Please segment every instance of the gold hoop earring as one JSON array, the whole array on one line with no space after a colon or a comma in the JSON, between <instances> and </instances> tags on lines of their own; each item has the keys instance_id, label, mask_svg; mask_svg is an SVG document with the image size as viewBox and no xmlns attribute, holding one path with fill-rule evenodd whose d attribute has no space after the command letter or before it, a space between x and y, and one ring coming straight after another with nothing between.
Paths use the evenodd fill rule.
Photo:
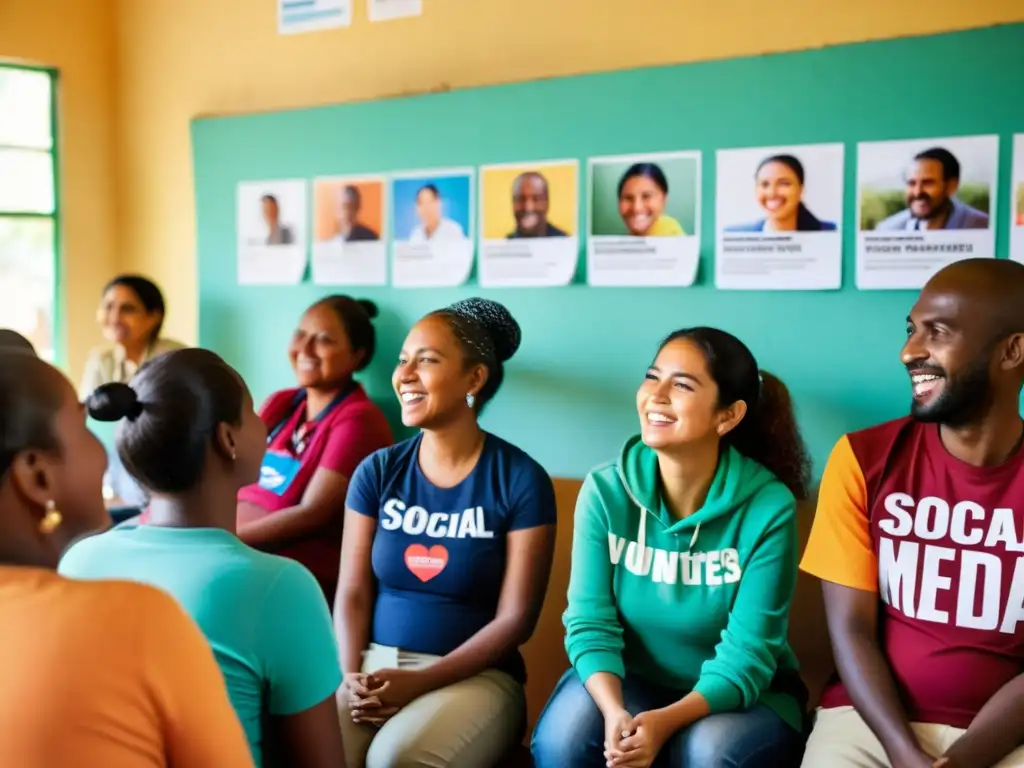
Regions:
<instances>
[{"instance_id":1,"label":"gold hoop earring","mask_svg":"<svg viewBox=\"0 0 1024 768\"><path fill-rule=\"evenodd\" d=\"M62 514L56 507L55 503L51 500L46 503L46 513L39 524L39 529L42 534L47 535L51 534L62 524L63 518Z\"/></svg>"}]
</instances>

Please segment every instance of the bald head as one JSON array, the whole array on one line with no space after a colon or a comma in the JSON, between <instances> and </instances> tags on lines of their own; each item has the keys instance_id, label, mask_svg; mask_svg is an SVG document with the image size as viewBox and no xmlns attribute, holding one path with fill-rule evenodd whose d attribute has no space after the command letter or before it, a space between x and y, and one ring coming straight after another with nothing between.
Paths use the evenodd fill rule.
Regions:
<instances>
[{"instance_id":1,"label":"bald head","mask_svg":"<svg viewBox=\"0 0 1024 768\"><path fill-rule=\"evenodd\" d=\"M4 328L0 330L0 352L17 351L35 354L36 350L27 338L13 330Z\"/></svg>"},{"instance_id":2,"label":"bald head","mask_svg":"<svg viewBox=\"0 0 1024 768\"><path fill-rule=\"evenodd\" d=\"M973 313L988 327L993 339L1016 333L1024 333L1024 264L1007 259L985 258L972 258L953 263L937 272L927 283L922 291L922 296L945 297L947 301L957 301L965 311Z\"/></svg>"}]
</instances>

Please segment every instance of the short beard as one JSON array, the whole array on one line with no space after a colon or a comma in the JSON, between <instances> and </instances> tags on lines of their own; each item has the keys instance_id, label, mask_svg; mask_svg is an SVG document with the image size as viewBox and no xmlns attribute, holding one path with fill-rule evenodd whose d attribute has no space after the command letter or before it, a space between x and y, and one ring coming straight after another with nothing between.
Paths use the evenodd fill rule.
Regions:
<instances>
[{"instance_id":1,"label":"short beard","mask_svg":"<svg viewBox=\"0 0 1024 768\"><path fill-rule=\"evenodd\" d=\"M922 405L912 400L911 414L917 421L925 423L937 423L948 427L959 428L972 424L991 408L993 400L993 394L989 371L989 361L991 349L987 349L954 378L947 378L945 390L936 401L928 405Z\"/></svg>"}]
</instances>

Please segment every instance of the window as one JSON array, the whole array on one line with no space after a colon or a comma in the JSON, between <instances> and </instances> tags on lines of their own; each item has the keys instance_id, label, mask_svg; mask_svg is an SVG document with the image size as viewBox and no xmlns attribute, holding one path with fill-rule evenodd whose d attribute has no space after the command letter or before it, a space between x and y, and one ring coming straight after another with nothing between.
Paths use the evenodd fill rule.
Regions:
<instances>
[{"instance_id":1,"label":"window","mask_svg":"<svg viewBox=\"0 0 1024 768\"><path fill-rule=\"evenodd\" d=\"M43 357L54 361L59 348L57 327L58 243L57 168L55 132L55 72L51 70L0 64L0 326L17 330L29 338Z\"/></svg>"}]
</instances>

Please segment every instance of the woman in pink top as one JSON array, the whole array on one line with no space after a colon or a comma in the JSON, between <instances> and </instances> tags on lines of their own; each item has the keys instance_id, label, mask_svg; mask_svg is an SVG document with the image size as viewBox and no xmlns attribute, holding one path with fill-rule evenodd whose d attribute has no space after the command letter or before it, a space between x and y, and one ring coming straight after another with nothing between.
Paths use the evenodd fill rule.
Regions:
<instances>
[{"instance_id":1,"label":"woman in pink top","mask_svg":"<svg viewBox=\"0 0 1024 768\"><path fill-rule=\"evenodd\" d=\"M381 409L371 401L352 375L370 365L375 349L374 304L335 294L315 302L303 315L288 350L299 387L273 393L259 411L269 433L259 483L241 489L238 500L238 536L250 546L295 559L307 567L318 580L329 603L333 600L338 577L344 504L349 480L357 465L372 452L393 443L393 434Z\"/></svg>"}]
</instances>

